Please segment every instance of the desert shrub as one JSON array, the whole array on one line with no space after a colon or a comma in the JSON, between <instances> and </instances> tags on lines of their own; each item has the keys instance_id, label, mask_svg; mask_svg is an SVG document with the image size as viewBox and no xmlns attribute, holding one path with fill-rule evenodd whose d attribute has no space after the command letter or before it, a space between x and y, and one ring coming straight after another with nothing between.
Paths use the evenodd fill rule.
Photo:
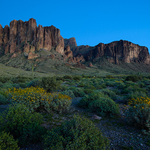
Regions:
<instances>
[{"instance_id":1,"label":"desert shrub","mask_svg":"<svg viewBox=\"0 0 150 150\"><path fill-rule=\"evenodd\" d=\"M27 84L27 87L32 87L30 86L34 87L38 87L36 86L40 87L41 83L41 79L35 79L33 80Z\"/></svg>"},{"instance_id":2,"label":"desert shrub","mask_svg":"<svg viewBox=\"0 0 150 150\"><path fill-rule=\"evenodd\" d=\"M4 130L1 134L0 132L0 150L17 150L21 149L19 148L17 143L19 142L17 141L15 141L13 137L13 136L8 133L5 133Z\"/></svg>"},{"instance_id":3,"label":"desert shrub","mask_svg":"<svg viewBox=\"0 0 150 150\"><path fill-rule=\"evenodd\" d=\"M121 94L121 91L119 89L115 88L111 90L113 91L113 92L117 94Z\"/></svg>"},{"instance_id":4,"label":"desert shrub","mask_svg":"<svg viewBox=\"0 0 150 150\"><path fill-rule=\"evenodd\" d=\"M51 92L59 89L61 82L56 80L56 78L54 77L43 77L42 80L41 85L47 92Z\"/></svg>"},{"instance_id":5,"label":"desert shrub","mask_svg":"<svg viewBox=\"0 0 150 150\"><path fill-rule=\"evenodd\" d=\"M96 89L93 85L87 84L86 83L85 88L86 88L94 90L96 90Z\"/></svg>"},{"instance_id":6,"label":"desert shrub","mask_svg":"<svg viewBox=\"0 0 150 150\"><path fill-rule=\"evenodd\" d=\"M97 89L101 89L106 88L106 84L104 83L100 84L95 85L96 90Z\"/></svg>"},{"instance_id":7,"label":"desert shrub","mask_svg":"<svg viewBox=\"0 0 150 150\"><path fill-rule=\"evenodd\" d=\"M108 89L102 89L101 92L102 92L106 95L108 95L111 99L116 100L116 94L112 91Z\"/></svg>"},{"instance_id":8,"label":"desert shrub","mask_svg":"<svg viewBox=\"0 0 150 150\"><path fill-rule=\"evenodd\" d=\"M58 111L58 108L61 111L68 108L71 102L71 97L58 93L47 93L43 88L35 87L29 87L31 88L19 89L15 89L17 88L11 89L10 89L6 92L12 95L11 98L12 103L17 103L23 104L27 106L31 112L36 111L36 112L43 111L50 112L51 110L52 109L56 111Z\"/></svg>"},{"instance_id":9,"label":"desert shrub","mask_svg":"<svg viewBox=\"0 0 150 150\"><path fill-rule=\"evenodd\" d=\"M141 88L145 87L145 84L144 83L140 81L139 83L138 81L138 86Z\"/></svg>"},{"instance_id":10,"label":"desert shrub","mask_svg":"<svg viewBox=\"0 0 150 150\"><path fill-rule=\"evenodd\" d=\"M10 94L11 94L10 100L11 98L12 103L17 103L18 105L18 103L26 105L29 109L31 111L39 111L44 110L48 112L50 111L49 105L51 101L50 97L51 93L46 93L46 92L43 88L35 87L29 87L31 88L20 89L22 88L16 89L17 88L10 89L5 93Z\"/></svg>"},{"instance_id":11,"label":"desert shrub","mask_svg":"<svg viewBox=\"0 0 150 150\"><path fill-rule=\"evenodd\" d=\"M0 77L0 82L4 83L10 81L12 79L9 77Z\"/></svg>"},{"instance_id":12,"label":"desert shrub","mask_svg":"<svg viewBox=\"0 0 150 150\"><path fill-rule=\"evenodd\" d=\"M21 88L27 88L28 83L21 83L19 84Z\"/></svg>"},{"instance_id":13,"label":"desert shrub","mask_svg":"<svg viewBox=\"0 0 150 150\"><path fill-rule=\"evenodd\" d=\"M144 97L140 96L142 97L133 98L129 100L128 105L135 106L133 105L140 104L144 104L142 103L147 104L150 106L150 98L148 97Z\"/></svg>"},{"instance_id":14,"label":"desert shrub","mask_svg":"<svg viewBox=\"0 0 150 150\"><path fill-rule=\"evenodd\" d=\"M66 79L70 79L73 80L73 77L70 75L66 75L62 78Z\"/></svg>"},{"instance_id":15,"label":"desert shrub","mask_svg":"<svg viewBox=\"0 0 150 150\"><path fill-rule=\"evenodd\" d=\"M68 86L65 85L61 85L60 88L61 92L62 91L68 90Z\"/></svg>"},{"instance_id":16,"label":"desert shrub","mask_svg":"<svg viewBox=\"0 0 150 150\"><path fill-rule=\"evenodd\" d=\"M78 149L83 150L81 149L87 150L85 149L99 150L97 149L105 150L109 145L109 140L105 137L102 134L100 130L96 127L95 126L92 121L86 118L82 117L81 117L78 115L74 115L72 120L68 121L65 121L60 127L53 129L50 131L48 131L46 136L44 136L44 142L45 150L49 150L49 149L53 150L58 149L77 150Z\"/></svg>"},{"instance_id":17,"label":"desert shrub","mask_svg":"<svg viewBox=\"0 0 150 150\"><path fill-rule=\"evenodd\" d=\"M108 115L112 117L115 115L117 115L119 112L119 108L117 104L109 97L100 92L94 92L84 97L79 101L78 106L85 109L89 111L96 112L101 115L106 116L104 115Z\"/></svg>"},{"instance_id":18,"label":"desert shrub","mask_svg":"<svg viewBox=\"0 0 150 150\"><path fill-rule=\"evenodd\" d=\"M108 97L102 97L97 100L95 100L89 103L88 108L91 112L96 112L98 115L103 116L108 116L113 117L118 115L119 113L119 108L117 104L111 99Z\"/></svg>"},{"instance_id":19,"label":"desert shrub","mask_svg":"<svg viewBox=\"0 0 150 150\"><path fill-rule=\"evenodd\" d=\"M122 80L118 81L115 81L115 86L119 89L124 89L126 85L125 84Z\"/></svg>"},{"instance_id":20,"label":"desert shrub","mask_svg":"<svg viewBox=\"0 0 150 150\"><path fill-rule=\"evenodd\" d=\"M70 109L70 106L72 102L71 100L72 98L67 95L66 95L59 93L52 93L50 96L51 101L49 105L50 109L50 110L54 111L58 113L64 113Z\"/></svg>"},{"instance_id":21,"label":"desert shrub","mask_svg":"<svg viewBox=\"0 0 150 150\"><path fill-rule=\"evenodd\" d=\"M9 101L4 95L0 94L0 105L7 104L9 103Z\"/></svg>"},{"instance_id":22,"label":"desert shrub","mask_svg":"<svg viewBox=\"0 0 150 150\"><path fill-rule=\"evenodd\" d=\"M110 79L111 78L115 78L111 75L106 75L106 78Z\"/></svg>"},{"instance_id":23,"label":"desert shrub","mask_svg":"<svg viewBox=\"0 0 150 150\"><path fill-rule=\"evenodd\" d=\"M140 91L134 91L136 92L132 92L127 95L127 96L128 101L130 99L135 99L139 97L146 97L148 95L144 92Z\"/></svg>"},{"instance_id":24,"label":"desert shrub","mask_svg":"<svg viewBox=\"0 0 150 150\"><path fill-rule=\"evenodd\" d=\"M0 88L4 87L3 86L3 83L1 81L0 83Z\"/></svg>"},{"instance_id":25,"label":"desert shrub","mask_svg":"<svg viewBox=\"0 0 150 150\"><path fill-rule=\"evenodd\" d=\"M115 87L116 84L115 81L106 81L106 86Z\"/></svg>"},{"instance_id":26,"label":"desert shrub","mask_svg":"<svg viewBox=\"0 0 150 150\"><path fill-rule=\"evenodd\" d=\"M12 78L12 82L15 83L24 83L30 80L30 78L21 76L17 76L17 77Z\"/></svg>"},{"instance_id":27,"label":"desert shrub","mask_svg":"<svg viewBox=\"0 0 150 150\"><path fill-rule=\"evenodd\" d=\"M136 75L131 75L127 76L125 80L128 81L136 82L142 80L142 76Z\"/></svg>"},{"instance_id":28,"label":"desert shrub","mask_svg":"<svg viewBox=\"0 0 150 150\"><path fill-rule=\"evenodd\" d=\"M63 93L61 94L67 95L72 98L75 98L75 96L72 90L66 90L60 93Z\"/></svg>"},{"instance_id":29,"label":"desert shrub","mask_svg":"<svg viewBox=\"0 0 150 150\"><path fill-rule=\"evenodd\" d=\"M12 88L14 86L11 84L6 82L6 83L3 84L3 88L9 89L7 88Z\"/></svg>"},{"instance_id":30,"label":"desert shrub","mask_svg":"<svg viewBox=\"0 0 150 150\"><path fill-rule=\"evenodd\" d=\"M141 103L143 104L135 104L134 106L130 106L126 113L127 118L127 122L139 128L143 129L147 131L150 131L150 106L147 104Z\"/></svg>"},{"instance_id":31,"label":"desert shrub","mask_svg":"<svg viewBox=\"0 0 150 150\"><path fill-rule=\"evenodd\" d=\"M80 88L75 88L72 90L76 98L77 97L81 97L85 96L84 89Z\"/></svg>"},{"instance_id":32,"label":"desert shrub","mask_svg":"<svg viewBox=\"0 0 150 150\"><path fill-rule=\"evenodd\" d=\"M86 84L82 82L78 84L78 87L85 87Z\"/></svg>"},{"instance_id":33,"label":"desert shrub","mask_svg":"<svg viewBox=\"0 0 150 150\"><path fill-rule=\"evenodd\" d=\"M81 80L82 77L80 76L73 76L73 79L77 81Z\"/></svg>"},{"instance_id":34,"label":"desert shrub","mask_svg":"<svg viewBox=\"0 0 150 150\"><path fill-rule=\"evenodd\" d=\"M20 84L15 83L13 84L12 85L12 86L18 89L19 87L20 89Z\"/></svg>"},{"instance_id":35,"label":"desert shrub","mask_svg":"<svg viewBox=\"0 0 150 150\"><path fill-rule=\"evenodd\" d=\"M87 94L89 94L93 92L94 90L86 88L85 87L84 92Z\"/></svg>"},{"instance_id":36,"label":"desert shrub","mask_svg":"<svg viewBox=\"0 0 150 150\"><path fill-rule=\"evenodd\" d=\"M23 146L28 144L29 143L35 143L40 141L41 139L41 135L45 133L45 131L44 127L41 127L41 123L43 122L43 117L41 114L37 113L31 113L27 107L25 105L21 104L16 104L18 105L12 105L7 109L9 110L4 111L4 113L0 115L0 129L1 131L5 131L7 133L11 132L10 133L14 138L19 140L19 146Z\"/></svg>"}]
</instances>

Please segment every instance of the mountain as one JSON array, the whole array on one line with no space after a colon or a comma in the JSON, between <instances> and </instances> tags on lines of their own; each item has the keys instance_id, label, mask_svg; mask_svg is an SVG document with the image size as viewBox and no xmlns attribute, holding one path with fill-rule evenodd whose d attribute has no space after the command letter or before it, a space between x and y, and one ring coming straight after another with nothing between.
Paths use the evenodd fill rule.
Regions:
<instances>
[{"instance_id":1,"label":"mountain","mask_svg":"<svg viewBox=\"0 0 150 150\"><path fill-rule=\"evenodd\" d=\"M94 46L85 45L77 46L76 39L73 37L69 39L64 39L60 34L60 30L53 26L45 27L41 25L37 25L36 20L32 18L28 21L16 20L11 21L9 26L7 25L3 28L0 24L0 62L10 66L17 67L22 65L25 70L31 70L31 65L26 65L30 62L35 64L36 63L37 67L44 63L44 61L50 61L45 63L46 72L49 66L52 69L55 63L56 69L58 66L62 67L62 65L83 68L81 69L86 69L86 67L93 67L93 65L100 66L104 66L109 63L121 66L122 63L129 64L133 63L138 64L136 71L140 68L140 63L147 67L146 71L150 72L149 68L150 62L150 56L147 47L138 45L128 41L122 40L109 43L108 44L100 43L98 45ZM40 67L41 68L36 70L41 71L44 67ZM105 62L102 61L105 60Z\"/></svg>"}]
</instances>

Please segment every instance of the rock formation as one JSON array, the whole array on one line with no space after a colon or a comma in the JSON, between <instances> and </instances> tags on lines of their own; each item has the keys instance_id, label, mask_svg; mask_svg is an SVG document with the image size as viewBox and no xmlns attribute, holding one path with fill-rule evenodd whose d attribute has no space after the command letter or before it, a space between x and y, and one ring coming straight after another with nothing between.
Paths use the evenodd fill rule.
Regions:
<instances>
[{"instance_id":1,"label":"rock formation","mask_svg":"<svg viewBox=\"0 0 150 150\"><path fill-rule=\"evenodd\" d=\"M141 62L146 64L150 64L150 58L148 50L148 48L143 46L140 46L136 44L130 43L132 42L127 41L119 40L121 41L117 41L107 44L100 43L92 49L88 51L84 54L83 55L86 61L92 60L92 61L99 57L105 56L113 58L113 60L110 59L110 62L116 62L114 63L119 64L119 61L122 61L126 63L137 62Z\"/></svg>"},{"instance_id":2,"label":"rock formation","mask_svg":"<svg viewBox=\"0 0 150 150\"><path fill-rule=\"evenodd\" d=\"M10 22L10 27L6 25L3 30L1 24L0 27L0 54L4 53L5 54L9 53L12 54L16 52L18 53L22 53L23 52L27 57L29 54L29 59L32 59L38 56L34 53L37 51L42 48L43 48L49 51L53 48L59 53L64 54L64 40L62 36L60 34L60 30L54 27L55 26L46 27L42 27L40 24L37 28L36 20L32 18L28 21L23 22L22 20L17 21L15 20L14 20Z\"/></svg>"},{"instance_id":3,"label":"rock formation","mask_svg":"<svg viewBox=\"0 0 150 150\"><path fill-rule=\"evenodd\" d=\"M70 46L71 51L72 50L76 48L77 46L76 40L73 36L72 38L66 39L64 39L64 43L65 47L68 46Z\"/></svg>"}]
</instances>

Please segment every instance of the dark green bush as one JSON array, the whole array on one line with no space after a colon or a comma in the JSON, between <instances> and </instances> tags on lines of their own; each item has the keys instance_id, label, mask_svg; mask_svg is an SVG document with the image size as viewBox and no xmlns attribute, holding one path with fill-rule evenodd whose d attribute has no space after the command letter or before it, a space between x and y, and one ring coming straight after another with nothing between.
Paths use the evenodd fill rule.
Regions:
<instances>
[{"instance_id":1,"label":"dark green bush","mask_svg":"<svg viewBox=\"0 0 150 150\"><path fill-rule=\"evenodd\" d=\"M72 90L76 98L77 97L81 97L85 96L84 89L80 88L75 88Z\"/></svg>"},{"instance_id":2,"label":"dark green bush","mask_svg":"<svg viewBox=\"0 0 150 150\"><path fill-rule=\"evenodd\" d=\"M27 87L31 87L31 86L35 87L39 86L37 87L40 87L42 80L40 79L35 79L30 82L29 83L28 85L27 83Z\"/></svg>"},{"instance_id":3,"label":"dark green bush","mask_svg":"<svg viewBox=\"0 0 150 150\"><path fill-rule=\"evenodd\" d=\"M0 77L0 82L4 83L7 82L11 80L11 77Z\"/></svg>"},{"instance_id":4,"label":"dark green bush","mask_svg":"<svg viewBox=\"0 0 150 150\"><path fill-rule=\"evenodd\" d=\"M105 137L102 134L100 130L96 127L95 126L92 121L83 117L81 117L78 115L74 115L72 120L70 121L65 121L60 127L53 129L50 131L48 131L46 136L44 136L44 142L45 150L53 150L57 149L59 150L63 149L70 150L105 150L108 146L109 148L109 140Z\"/></svg>"},{"instance_id":5,"label":"dark green bush","mask_svg":"<svg viewBox=\"0 0 150 150\"><path fill-rule=\"evenodd\" d=\"M20 149L17 144L18 141L15 141L13 137L13 136L8 133L5 133L4 131L0 133L0 150L19 150Z\"/></svg>"},{"instance_id":6,"label":"dark green bush","mask_svg":"<svg viewBox=\"0 0 150 150\"><path fill-rule=\"evenodd\" d=\"M106 95L108 95L111 99L116 100L116 94L112 91L108 89L103 89L100 91Z\"/></svg>"},{"instance_id":7,"label":"dark green bush","mask_svg":"<svg viewBox=\"0 0 150 150\"><path fill-rule=\"evenodd\" d=\"M7 133L11 132L10 133L14 138L19 140L19 145L22 146L26 145L30 143L35 143L40 141L41 139L41 135L45 133L45 131L44 127L41 127L42 119L43 121L43 117L41 114L37 113L30 113L29 109L24 105L19 104L17 105L12 105L2 114L0 114L0 129L1 131L5 131Z\"/></svg>"},{"instance_id":8,"label":"dark green bush","mask_svg":"<svg viewBox=\"0 0 150 150\"><path fill-rule=\"evenodd\" d=\"M147 131L150 131L150 106L147 104L137 104L133 106L130 106L126 113L127 118L127 122L139 128L144 129Z\"/></svg>"},{"instance_id":9,"label":"dark green bush","mask_svg":"<svg viewBox=\"0 0 150 150\"><path fill-rule=\"evenodd\" d=\"M58 90L60 86L61 82L62 81L57 81L55 77L43 77L42 80L41 86L48 92L50 92Z\"/></svg>"},{"instance_id":10,"label":"dark green bush","mask_svg":"<svg viewBox=\"0 0 150 150\"><path fill-rule=\"evenodd\" d=\"M131 81L136 82L142 80L142 76L136 75L130 75L128 76L127 76L125 80L127 81Z\"/></svg>"},{"instance_id":11,"label":"dark green bush","mask_svg":"<svg viewBox=\"0 0 150 150\"><path fill-rule=\"evenodd\" d=\"M119 108L117 104L109 97L108 96L103 94L104 93L93 92L95 93L92 93L88 95L87 95L79 101L78 106L92 112L96 112L100 115L104 115L102 116L109 115L111 117L112 117L119 114Z\"/></svg>"},{"instance_id":12,"label":"dark green bush","mask_svg":"<svg viewBox=\"0 0 150 150\"><path fill-rule=\"evenodd\" d=\"M62 93L62 94L70 96L71 98L75 98L75 96L72 90L66 90L60 93Z\"/></svg>"},{"instance_id":13,"label":"dark green bush","mask_svg":"<svg viewBox=\"0 0 150 150\"><path fill-rule=\"evenodd\" d=\"M8 100L4 95L0 94L0 105L8 104L10 102Z\"/></svg>"},{"instance_id":14,"label":"dark green bush","mask_svg":"<svg viewBox=\"0 0 150 150\"><path fill-rule=\"evenodd\" d=\"M73 79L77 81L81 80L82 77L80 76L73 76Z\"/></svg>"},{"instance_id":15,"label":"dark green bush","mask_svg":"<svg viewBox=\"0 0 150 150\"><path fill-rule=\"evenodd\" d=\"M89 94L93 92L93 90L91 89L85 88L84 91L86 94Z\"/></svg>"},{"instance_id":16,"label":"dark green bush","mask_svg":"<svg viewBox=\"0 0 150 150\"><path fill-rule=\"evenodd\" d=\"M111 75L106 75L106 78L110 79L111 78L115 78Z\"/></svg>"},{"instance_id":17,"label":"dark green bush","mask_svg":"<svg viewBox=\"0 0 150 150\"><path fill-rule=\"evenodd\" d=\"M73 80L73 77L70 75L66 75L62 78L66 79L70 79Z\"/></svg>"},{"instance_id":18,"label":"dark green bush","mask_svg":"<svg viewBox=\"0 0 150 150\"><path fill-rule=\"evenodd\" d=\"M18 76L13 78L12 77L12 82L15 83L24 83L31 80L31 79L27 77Z\"/></svg>"}]
</instances>

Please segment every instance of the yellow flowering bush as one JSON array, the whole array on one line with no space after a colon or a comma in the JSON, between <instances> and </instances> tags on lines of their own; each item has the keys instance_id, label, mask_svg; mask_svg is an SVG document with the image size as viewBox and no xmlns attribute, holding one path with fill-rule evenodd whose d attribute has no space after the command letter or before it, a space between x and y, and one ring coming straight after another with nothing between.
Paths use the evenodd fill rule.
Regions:
<instances>
[{"instance_id":1,"label":"yellow flowering bush","mask_svg":"<svg viewBox=\"0 0 150 150\"><path fill-rule=\"evenodd\" d=\"M137 127L139 127L147 131L150 131L150 98L148 97L140 97L138 98L133 98L129 100L128 105L130 106L128 110L126 116L127 114L127 119L129 123L133 124Z\"/></svg>"},{"instance_id":2,"label":"yellow flowering bush","mask_svg":"<svg viewBox=\"0 0 150 150\"><path fill-rule=\"evenodd\" d=\"M53 108L53 110L57 110L60 109L61 111L60 107L65 107L61 109L63 109L67 108L65 106L69 107L68 106L71 102L71 98L69 96L57 93L47 93L43 88L37 87L28 87L30 88L20 89L22 88L16 89L17 88L10 89L6 92L10 94L11 94L11 99L12 103L20 103L26 105L29 109L31 111L35 111L37 112L43 110L49 112L50 112L51 108ZM59 104L61 106L58 106ZM56 104L57 106L55 106Z\"/></svg>"},{"instance_id":3,"label":"yellow flowering bush","mask_svg":"<svg viewBox=\"0 0 150 150\"><path fill-rule=\"evenodd\" d=\"M129 100L128 105L133 106L135 106L137 104L144 104L142 103L147 104L150 106L150 98L148 97L140 97L138 98L133 98Z\"/></svg>"},{"instance_id":4,"label":"yellow flowering bush","mask_svg":"<svg viewBox=\"0 0 150 150\"><path fill-rule=\"evenodd\" d=\"M70 106L72 102L71 100L72 98L67 95L66 95L59 93L52 93L50 97L51 97L52 100L50 104L50 109L59 113L62 113L69 110Z\"/></svg>"}]
</instances>

